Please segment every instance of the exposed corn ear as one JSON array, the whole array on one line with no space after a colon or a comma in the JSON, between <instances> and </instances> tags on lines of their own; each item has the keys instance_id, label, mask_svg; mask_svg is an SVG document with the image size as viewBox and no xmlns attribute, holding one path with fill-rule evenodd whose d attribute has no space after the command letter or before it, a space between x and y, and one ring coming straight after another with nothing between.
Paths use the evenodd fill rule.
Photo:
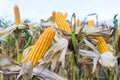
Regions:
<instances>
[{"instance_id":1,"label":"exposed corn ear","mask_svg":"<svg viewBox=\"0 0 120 80\"><path fill-rule=\"evenodd\" d=\"M97 46L100 53L102 54L106 52L109 52L110 51L103 37L101 36L97 37L94 38L97 40L96 45Z\"/></svg>"},{"instance_id":2,"label":"exposed corn ear","mask_svg":"<svg viewBox=\"0 0 120 80\"><path fill-rule=\"evenodd\" d=\"M89 28L90 27L94 27L95 23L94 24L94 20L90 20L88 23Z\"/></svg>"},{"instance_id":3,"label":"exposed corn ear","mask_svg":"<svg viewBox=\"0 0 120 80\"><path fill-rule=\"evenodd\" d=\"M34 29L34 24L33 23L29 25L29 29L32 30Z\"/></svg>"},{"instance_id":4,"label":"exposed corn ear","mask_svg":"<svg viewBox=\"0 0 120 80\"><path fill-rule=\"evenodd\" d=\"M40 58L42 58L50 45L53 39L55 34L55 30L51 27L50 27L46 29L39 38L32 48L28 54L27 58L25 59L24 63L28 63L26 62L31 61L32 62L34 67L36 66Z\"/></svg>"},{"instance_id":5,"label":"exposed corn ear","mask_svg":"<svg viewBox=\"0 0 120 80\"><path fill-rule=\"evenodd\" d=\"M15 24L17 25L21 24L20 16L19 9L16 3L14 6L14 8L15 20Z\"/></svg>"},{"instance_id":6,"label":"exposed corn ear","mask_svg":"<svg viewBox=\"0 0 120 80\"><path fill-rule=\"evenodd\" d=\"M54 10L52 13L52 21L55 22L55 16L56 12Z\"/></svg>"},{"instance_id":7,"label":"exposed corn ear","mask_svg":"<svg viewBox=\"0 0 120 80\"><path fill-rule=\"evenodd\" d=\"M75 23L75 24L77 28L80 24L80 22L78 18Z\"/></svg>"},{"instance_id":8,"label":"exposed corn ear","mask_svg":"<svg viewBox=\"0 0 120 80\"><path fill-rule=\"evenodd\" d=\"M63 30L69 33L71 33L71 30L69 25L66 21L66 20L64 16L61 12L57 12L56 17L56 22L57 24L59 29Z\"/></svg>"},{"instance_id":9,"label":"exposed corn ear","mask_svg":"<svg viewBox=\"0 0 120 80\"><path fill-rule=\"evenodd\" d=\"M118 28L118 32L117 30L118 33L118 36L120 36L120 28Z\"/></svg>"},{"instance_id":10,"label":"exposed corn ear","mask_svg":"<svg viewBox=\"0 0 120 80\"><path fill-rule=\"evenodd\" d=\"M66 20L68 14L66 12L64 15L64 16Z\"/></svg>"}]
</instances>

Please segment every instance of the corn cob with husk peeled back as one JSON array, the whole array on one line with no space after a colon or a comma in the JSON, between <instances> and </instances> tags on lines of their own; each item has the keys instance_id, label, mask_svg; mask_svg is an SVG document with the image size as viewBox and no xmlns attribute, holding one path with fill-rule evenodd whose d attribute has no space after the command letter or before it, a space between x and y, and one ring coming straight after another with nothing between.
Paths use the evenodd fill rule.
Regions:
<instances>
[{"instance_id":1,"label":"corn cob with husk peeled back","mask_svg":"<svg viewBox=\"0 0 120 80\"><path fill-rule=\"evenodd\" d=\"M29 29L32 30L34 29L34 24L33 23L29 25Z\"/></svg>"},{"instance_id":2,"label":"corn cob with husk peeled back","mask_svg":"<svg viewBox=\"0 0 120 80\"><path fill-rule=\"evenodd\" d=\"M118 36L120 36L120 28L118 28L118 32L117 30L118 33Z\"/></svg>"},{"instance_id":3,"label":"corn cob with husk peeled back","mask_svg":"<svg viewBox=\"0 0 120 80\"><path fill-rule=\"evenodd\" d=\"M104 52L109 52L110 51L103 37L101 36L97 37L94 38L97 40L96 45L98 49L98 50L100 53L101 54L106 53Z\"/></svg>"},{"instance_id":4,"label":"corn cob with husk peeled back","mask_svg":"<svg viewBox=\"0 0 120 80\"><path fill-rule=\"evenodd\" d=\"M75 25L77 28L80 24L80 20L78 18L75 23Z\"/></svg>"},{"instance_id":5,"label":"corn cob with husk peeled back","mask_svg":"<svg viewBox=\"0 0 120 80\"><path fill-rule=\"evenodd\" d=\"M55 30L51 27L50 27L46 29L39 38L32 48L28 54L27 58L22 62L24 63L28 63L26 62L31 61L32 62L34 67L36 66L40 58L41 59L42 58L50 45L53 39L55 34Z\"/></svg>"},{"instance_id":6,"label":"corn cob with husk peeled back","mask_svg":"<svg viewBox=\"0 0 120 80\"><path fill-rule=\"evenodd\" d=\"M54 23L55 22L55 18L56 12L54 10L52 13L52 22Z\"/></svg>"},{"instance_id":7,"label":"corn cob with husk peeled back","mask_svg":"<svg viewBox=\"0 0 120 80\"><path fill-rule=\"evenodd\" d=\"M66 20L64 16L61 12L57 12L56 15L56 22L58 26L58 28L65 31L69 33L71 33L71 30L69 25L67 21L66 23Z\"/></svg>"},{"instance_id":8,"label":"corn cob with husk peeled back","mask_svg":"<svg viewBox=\"0 0 120 80\"><path fill-rule=\"evenodd\" d=\"M64 16L66 20L68 14L66 12L64 15Z\"/></svg>"},{"instance_id":9,"label":"corn cob with husk peeled back","mask_svg":"<svg viewBox=\"0 0 120 80\"><path fill-rule=\"evenodd\" d=\"M15 24L17 25L21 24L20 15L19 9L16 3L14 6L14 8L15 20Z\"/></svg>"},{"instance_id":10,"label":"corn cob with husk peeled back","mask_svg":"<svg viewBox=\"0 0 120 80\"><path fill-rule=\"evenodd\" d=\"M94 25L94 20L90 20L88 23L88 27L94 27L95 23Z\"/></svg>"},{"instance_id":11,"label":"corn cob with husk peeled back","mask_svg":"<svg viewBox=\"0 0 120 80\"><path fill-rule=\"evenodd\" d=\"M95 37L96 41L97 39L96 45L98 49L98 50L100 53L100 57L99 62L104 66L110 68L110 67L114 67L116 62L116 60L113 54L110 50L103 37L101 36Z\"/></svg>"}]
</instances>

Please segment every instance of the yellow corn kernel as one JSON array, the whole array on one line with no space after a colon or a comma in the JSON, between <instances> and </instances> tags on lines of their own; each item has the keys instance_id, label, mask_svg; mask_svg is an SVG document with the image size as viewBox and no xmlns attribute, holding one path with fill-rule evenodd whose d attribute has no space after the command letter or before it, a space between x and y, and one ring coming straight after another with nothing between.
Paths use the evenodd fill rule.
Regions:
<instances>
[{"instance_id":1,"label":"yellow corn kernel","mask_svg":"<svg viewBox=\"0 0 120 80\"><path fill-rule=\"evenodd\" d=\"M31 61L32 62L34 67L36 66L40 58L42 58L50 45L53 39L55 34L55 30L51 27L50 27L46 29L39 38L32 48L28 54L27 58L22 62L24 63L28 63L26 62Z\"/></svg>"},{"instance_id":2,"label":"yellow corn kernel","mask_svg":"<svg viewBox=\"0 0 120 80\"><path fill-rule=\"evenodd\" d=\"M78 18L75 23L75 24L77 28L80 24L80 22Z\"/></svg>"},{"instance_id":3,"label":"yellow corn kernel","mask_svg":"<svg viewBox=\"0 0 120 80\"><path fill-rule=\"evenodd\" d=\"M120 35L120 27L119 27L117 32L118 34L119 37Z\"/></svg>"},{"instance_id":4,"label":"yellow corn kernel","mask_svg":"<svg viewBox=\"0 0 120 80\"><path fill-rule=\"evenodd\" d=\"M71 30L69 25L67 21L66 23L66 20L64 16L61 12L57 12L56 17L56 22L58 26L58 28L65 31L69 33L71 33Z\"/></svg>"},{"instance_id":5,"label":"yellow corn kernel","mask_svg":"<svg viewBox=\"0 0 120 80\"><path fill-rule=\"evenodd\" d=\"M88 27L94 27L95 23L94 25L94 20L90 20L88 23Z\"/></svg>"},{"instance_id":6,"label":"yellow corn kernel","mask_svg":"<svg viewBox=\"0 0 120 80\"><path fill-rule=\"evenodd\" d=\"M55 22L55 16L56 12L54 10L52 13L52 21Z\"/></svg>"},{"instance_id":7,"label":"yellow corn kernel","mask_svg":"<svg viewBox=\"0 0 120 80\"><path fill-rule=\"evenodd\" d=\"M64 16L66 20L68 14L66 12L64 15Z\"/></svg>"},{"instance_id":8,"label":"yellow corn kernel","mask_svg":"<svg viewBox=\"0 0 120 80\"><path fill-rule=\"evenodd\" d=\"M34 29L34 24L33 23L29 25L29 29L32 30Z\"/></svg>"},{"instance_id":9,"label":"yellow corn kernel","mask_svg":"<svg viewBox=\"0 0 120 80\"><path fill-rule=\"evenodd\" d=\"M14 6L14 8L15 20L16 25L22 24L21 23L20 16L19 9L16 3Z\"/></svg>"},{"instance_id":10,"label":"yellow corn kernel","mask_svg":"<svg viewBox=\"0 0 120 80\"><path fill-rule=\"evenodd\" d=\"M103 37L101 36L97 37L94 38L97 40L96 45L97 46L100 53L102 54L106 52L109 52L110 51L109 48L106 43Z\"/></svg>"}]
</instances>

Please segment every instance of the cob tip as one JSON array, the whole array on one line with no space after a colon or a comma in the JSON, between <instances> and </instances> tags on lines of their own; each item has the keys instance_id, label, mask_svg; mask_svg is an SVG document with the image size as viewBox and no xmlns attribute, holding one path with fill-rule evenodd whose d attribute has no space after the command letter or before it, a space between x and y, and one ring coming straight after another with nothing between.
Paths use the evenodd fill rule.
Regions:
<instances>
[{"instance_id":1,"label":"cob tip","mask_svg":"<svg viewBox=\"0 0 120 80\"><path fill-rule=\"evenodd\" d=\"M19 8L17 4L14 4L14 8L15 20L16 25L22 24L21 23L20 17Z\"/></svg>"},{"instance_id":2,"label":"cob tip","mask_svg":"<svg viewBox=\"0 0 120 80\"><path fill-rule=\"evenodd\" d=\"M90 27L94 27L95 23L94 25L94 20L90 20L88 23L89 28Z\"/></svg>"}]
</instances>

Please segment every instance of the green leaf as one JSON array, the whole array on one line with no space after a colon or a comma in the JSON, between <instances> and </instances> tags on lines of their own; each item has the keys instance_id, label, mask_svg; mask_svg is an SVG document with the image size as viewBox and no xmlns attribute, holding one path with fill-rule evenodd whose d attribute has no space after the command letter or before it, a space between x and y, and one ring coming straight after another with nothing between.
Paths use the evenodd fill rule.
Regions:
<instances>
[{"instance_id":1,"label":"green leaf","mask_svg":"<svg viewBox=\"0 0 120 80\"><path fill-rule=\"evenodd\" d=\"M29 46L30 46L30 45L32 38L33 37L29 37L27 42L25 46L23 47L26 48Z\"/></svg>"},{"instance_id":2,"label":"green leaf","mask_svg":"<svg viewBox=\"0 0 120 80\"><path fill-rule=\"evenodd\" d=\"M22 63L23 55L22 53L18 53L17 56L17 61L20 63Z\"/></svg>"},{"instance_id":3,"label":"green leaf","mask_svg":"<svg viewBox=\"0 0 120 80\"><path fill-rule=\"evenodd\" d=\"M76 31L72 30L72 43L74 47L75 49L76 47L76 41L75 32Z\"/></svg>"},{"instance_id":4,"label":"green leaf","mask_svg":"<svg viewBox=\"0 0 120 80\"><path fill-rule=\"evenodd\" d=\"M15 45L15 40L13 39L9 41L8 46L10 46L10 47Z\"/></svg>"},{"instance_id":5,"label":"green leaf","mask_svg":"<svg viewBox=\"0 0 120 80\"><path fill-rule=\"evenodd\" d=\"M118 15L117 13L114 17L114 19L115 21Z\"/></svg>"}]
</instances>

